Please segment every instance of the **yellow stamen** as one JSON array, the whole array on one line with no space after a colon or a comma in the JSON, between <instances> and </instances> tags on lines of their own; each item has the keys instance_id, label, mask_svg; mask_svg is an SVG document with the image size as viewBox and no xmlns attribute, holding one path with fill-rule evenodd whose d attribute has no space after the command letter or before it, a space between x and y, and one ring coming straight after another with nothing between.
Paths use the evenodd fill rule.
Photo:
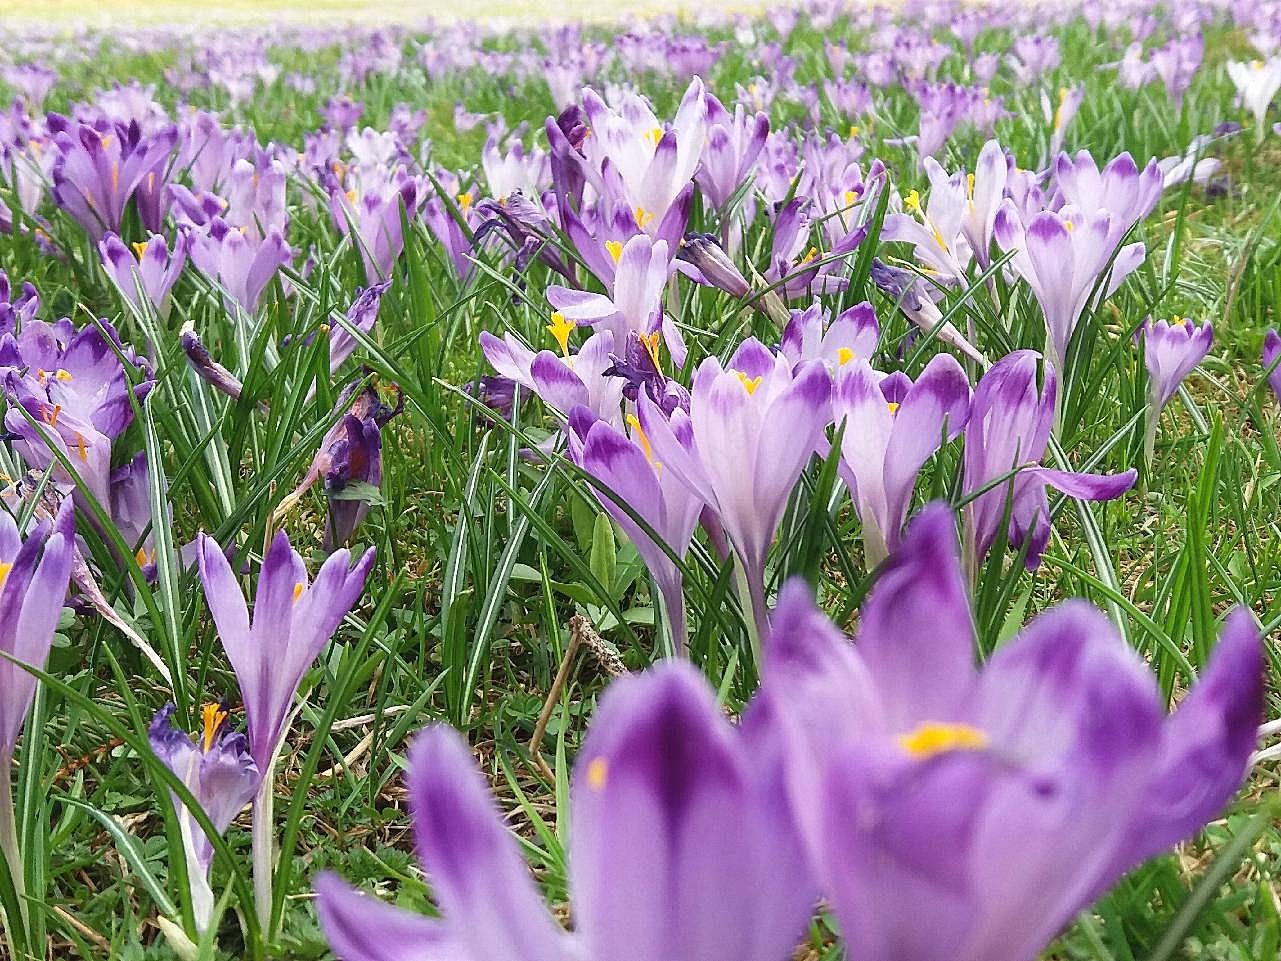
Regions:
<instances>
[{"instance_id":1,"label":"yellow stamen","mask_svg":"<svg viewBox=\"0 0 1281 961\"><path fill-rule=\"evenodd\" d=\"M552 312L551 317L551 323L545 327L553 336L560 346L563 356L569 357L569 337L576 327L575 323L568 320L559 312Z\"/></svg>"},{"instance_id":2,"label":"yellow stamen","mask_svg":"<svg viewBox=\"0 0 1281 961\"><path fill-rule=\"evenodd\" d=\"M595 757L588 765L586 773L587 786L594 791L601 791L606 784L608 772L608 761L602 757Z\"/></svg>"},{"instance_id":3,"label":"yellow stamen","mask_svg":"<svg viewBox=\"0 0 1281 961\"><path fill-rule=\"evenodd\" d=\"M1072 233L1074 229L1074 223L1070 220L1065 220L1064 225L1066 229L1069 233Z\"/></svg>"},{"instance_id":4,"label":"yellow stamen","mask_svg":"<svg viewBox=\"0 0 1281 961\"><path fill-rule=\"evenodd\" d=\"M140 547L136 553L135 558L137 564L140 567L146 566L149 560L145 548Z\"/></svg>"},{"instance_id":5,"label":"yellow stamen","mask_svg":"<svg viewBox=\"0 0 1281 961\"><path fill-rule=\"evenodd\" d=\"M967 173L967 197L972 203L975 183L975 175L972 173Z\"/></svg>"},{"instance_id":6,"label":"yellow stamen","mask_svg":"<svg viewBox=\"0 0 1281 961\"><path fill-rule=\"evenodd\" d=\"M42 386L47 382L48 374L43 368L37 368L36 375L38 381Z\"/></svg>"},{"instance_id":7,"label":"yellow stamen","mask_svg":"<svg viewBox=\"0 0 1281 961\"><path fill-rule=\"evenodd\" d=\"M119 162L117 161L112 163L111 168L111 189L113 194L118 193L119 177Z\"/></svg>"},{"instance_id":8,"label":"yellow stamen","mask_svg":"<svg viewBox=\"0 0 1281 961\"><path fill-rule=\"evenodd\" d=\"M855 356L853 351L846 347L839 348L837 353L838 363L839 366L843 366L852 360Z\"/></svg>"},{"instance_id":9,"label":"yellow stamen","mask_svg":"<svg viewBox=\"0 0 1281 961\"><path fill-rule=\"evenodd\" d=\"M762 380L762 376L758 376L754 378L749 378L743 372L735 371L740 380L747 392L749 396L753 395L760 385Z\"/></svg>"},{"instance_id":10,"label":"yellow stamen","mask_svg":"<svg viewBox=\"0 0 1281 961\"><path fill-rule=\"evenodd\" d=\"M649 463L657 469L663 466L654 460L652 447L648 438L635 415L628 414L625 419L632 431L634 439L639 443Z\"/></svg>"},{"instance_id":11,"label":"yellow stamen","mask_svg":"<svg viewBox=\"0 0 1281 961\"><path fill-rule=\"evenodd\" d=\"M860 128L856 125L851 125L849 129L849 138L851 139L857 137L859 133Z\"/></svg>"},{"instance_id":12,"label":"yellow stamen","mask_svg":"<svg viewBox=\"0 0 1281 961\"><path fill-rule=\"evenodd\" d=\"M657 147L663 136L663 129L656 127L648 131L645 138L654 146Z\"/></svg>"},{"instance_id":13,"label":"yellow stamen","mask_svg":"<svg viewBox=\"0 0 1281 961\"><path fill-rule=\"evenodd\" d=\"M919 759L927 759L941 753L958 750L981 750L987 746L988 739L985 733L969 725L957 723L923 722L912 731L897 738L899 744L910 754Z\"/></svg>"},{"instance_id":14,"label":"yellow stamen","mask_svg":"<svg viewBox=\"0 0 1281 961\"><path fill-rule=\"evenodd\" d=\"M638 334L639 340L646 350L657 371L661 372L662 368L659 351L661 331L656 330L650 334Z\"/></svg>"},{"instance_id":15,"label":"yellow stamen","mask_svg":"<svg viewBox=\"0 0 1281 961\"><path fill-rule=\"evenodd\" d=\"M56 380L60 382L69 382L73 380L73 376L67 371L65 369L59 368L55 375Z\"/></svg>"},{"instance_id":16,"label":"yellow stamen","mask_svg":"<svg viewBox=\"0 0 1281 961\"><path fill-rule=\"evenodd\" d=\"M141 261L147 247L147 244L143 242L133 242L131 245L137 258Z\"/></svg>"},{"instance_id":17,"label":"yellow stamen","mask_svg":"<svg viewBox=\"0 0 1281 961\"><path fill-rule=\"evenodd\" d=\"M1059 104L1055 112L1053 125L1055 131L1061 130L1063 123L1063 112L1065 103L1069 92L1067 88L1060 88L1059 95Z\"/></svg>"},{"instance_id":18,"label":"yellow stamen","mask_svg":"<svg viewBox=\"0 0 1281 961\"><path fill-rule=\"evenodd\" d=\"M77 449L77 454L79 458L83 463L87 463L87 454L85 441L83 435L76 431Z\"/></svg>"},{"instance_id":19,"label":"yellow stamen","mask_svg":"<svg viewBox=\"0 0 1281 961\"><path fill-rule=\"evenodd\" d=\"M900 407L900 403L896 402L887 402L887 407L891 415L895 415Z\"/></svg>"},{"instance_id":20,"label":"yellow stamen","mask_svg":"<svg viewBox=\"0 0 1281 961\"><path fill-rule=\"evenodd\" d=\"M1174 315L1170 321L1170 325L1181 326L1187 323L1187 319L1179 315Z\"/></svg>"},{"instance_id":21,"label":"yellow stamen","mask_svg":"<svg viewBox=\"0 0 1281 961\"><path fill-rule=\"evenodd\" d=\"M62 409L61 405L54 404L51 412L46 406L42 405L40 410L42 418L46 424L52 428L56 428L58 418Z\"/></svg>"},{"instance_id":22,"label":"yellow stamen","mask_svg":"<svg viewBox=\"0 0 1281 961\"><path fill-rule=\"evenodd\" d=\"M907 209L912 212L916 212L921 209L920 194L918 190L914 189L904 198L904 204Z\"/></svg>"},{"instance_id":23,"label":"yellow stamen","mask_svg":"<svg viewBox=\"0 0 1281 961\"><path fill-rule=\"evenodd\" d=\"M295 584L293 591L293 602L295 603L299 600L304 590L304 584L300 582Z\"/></svg>"},{"instance_id":24,"label":"yellow stamen","mask_svg":"<svg viewBox=\"0 0 1281 961\"><path fill-rule=\"evenodd\" d=\"M615 264L619 262L621 255L623 244L619 241L605 241L604 246Z\"/></svg>"},{"instance_id":25,"label":"yellow stamen","mask_svg":"<svg viewBox=\"0 0 1281 961\"><path fill-rule=\"evenodd\" d=\"M221 709L221 705L217 703L205 703L202 708L203 736L202 741L203 751L207 753L213 748L213 743L221 726L228 716L228 712Z\"/></svg>"},{"instance_id":26,"label":"yellow stamen","mask_svg":"<svg viewBox=\"0 0 1281 961\"><path fill-rule=\"evenodd\" d=\"M946 252L948 248L946 243L941 233L936 227L931 224L932 235L935 241L942 250Z\"/></svg>"},{"instance_id":27,"label":"yellow stamen","mask_svg":"<svg viewBox=\"0 0 1281 961\"><path fill-rule=\"evenodd\" d=\"M816 247L811 246L804 256L797 261L799 263L808 263L813 261L816 257L818 252Z\"/></svg>"},{"instance_id":28,"label":"yellow stamen","mask_svg":"<svg viewBox=\"0 0 1281 961\"><path fill-rule=\"evenodd\" d=\"M634 215L637 226L641 229L645 229L649 223L653 220L654 214L645 210L643 207L637 206L634 211Z\"/></svg>"},{"instance_id":29,"label":"yellow stamen","mask_svg":"<svg viewBox=\"0 0 1281 961\"><path fill-rule=\"evenodd\" d=\"M12 563L8 563L0 562L0 590L3 590L4 585L12 569L13 565Z\"/></svg>"},{"instance_id":30,"label":"yellow stamen","mask_svg":"<svg viewBox=\"0 0 1281 961\"><path fill-rule=\"evenodd\" d=\"M346 191L346 196L349 202L353 204L357 202L358 195L356 189Z\"/></svg>"},{"instance_id":31,"label":"yellow stamen","mask_svg":"<svg viewBox=\"0 0 1281 961\"><path fill-rule=\"evenodd\" d=\"M856 192L852 190L847 190L844 194L844 201L847 206L852 206L856 201L858 196Z\"/></svg>"},{"instance_id":32,"label":"yellow stamen","mask_svg":"<svg viewBox=\"0 0 1281 961\"><path fill-rule=\"evenodd\" d=\"M470 193L459 193L456 198L459 206L463 212L468 211L473 202Z\"/></svg>"}]
</instances>

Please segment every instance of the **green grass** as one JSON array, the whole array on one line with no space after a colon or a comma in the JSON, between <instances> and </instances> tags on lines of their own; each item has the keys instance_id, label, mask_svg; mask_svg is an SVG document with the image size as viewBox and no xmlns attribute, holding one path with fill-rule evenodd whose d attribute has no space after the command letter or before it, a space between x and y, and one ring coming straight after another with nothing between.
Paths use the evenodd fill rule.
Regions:
<instances>
[{"instance_id":1,"label":"green grass","mask_svg":"<svg viewBox=\"0 0 1281 961\"><path fill-rule=\"evenodd\" d=\"M383 497L356 537L379 552L367 595L304 681L304 703L277 778L277 816L284 832L277 888L278 939L264 948L248 891L249 838L243 821L232 827L212 869L226 914L204 958L328 958L309 897L311 876L327 867L399 904L428 911L428 889L412 857L401 777L407 738L427 722L448 721L468 734L551 900L566 901L564 850L555 828L565 821L568 767L611 669L611 658L580 653L538 749L556 777L546 779L528 742L569 640L570 616L584 614L630 670L655 660L653 595L635 550L606 526L583 478L567 463L546 470L518 456L550 423L532 404L513 427L485 426L460 388L487 369L476 343L481 330L513 330L544 345L546 268L531 267L525 299L513 302L510 269L493 255L471 286L460 286L426 227L414 222L374 335L356 359L405 395L408 410L385 431ZM145 720L169 698L184 711L237 690L192 573L180 573L172 551L203 529L222 541L261 546L274 508L305 474L336 397L322 351L294 345L344 309L363 276L359 256L291 184L291 242L297 252L316 246L316 266L291 299L273 289L248 345L237 337L216 293L191 270L178 283L173 314L154 343L157 385L121 449L154 451L156 500L174 506L170 575L149 587L92 538L88 545L117 611L160 650L176 679L171 690L113 627L93 616L67 616L21 746L16 787L30 867L32 938L55 958L173 958L156 919L182 916L181 854L162 767L145 751ZM1189 686L1230 604L1247 603L1269 631L1281 623L1281 459L1276 398L1260 387L1259 348L1281 290L1277 138L1256 149L1249 134L1221 145L1232 191L1212 199L1198 186L1174 188L1138 234L1149 244L1148 262L1084 328L1061 441L1068 462L1113 471L1140 464L1144 373L1130 336L1148 313L1214 320L1216 347L1164 415L1154 470L1137 492L1108 505L1056 504L1055 534L1040 572L1027 576L999 555L979 572L976 621L985 651L1056 600L1080 594L1114 612L1173 700ZM1278 955L1277 768L1257 768L1232 810L1195 840L1137 870L1062 937L1047 957L1076 961L1264 960ZM1244 47L1241 36L1216 29L1207 38L1207 62L1179 109L1156 88L1127 92L1092 65L1114 58L1080 22L1063 30L1065 67L1046 80L1048 89L1083 81L1089 90L1066 141L1103 159L1127 149L1141 160L1181 153L1192 136L1238 116L1221 62ZM454 102L538 127L553 106L544 85L470 70L433 83L416 69L349 89L377 129L399 101L427 108L435 162L475 178L483 133L453 130ZM846 505L829 513L816 464L796 493L771 564L771 585L790 571L812 571L827 609L848 624L866 585L855 519ZM46 208L65 260L45 256L29 236L0 237L0 261L12 279L37 285L49 316L112 317L132 343L143 342L142 323L123 310L77 225ZM692 651L730 709L741 707L756 685L743 619L715 554L700 544L688 561ZM335 86L336 49L312 54L284 47L272 59L318 77L318 94L301 96L278 82L232 115L265 139L300 145ZM173 109L177 96L159 80L173 53L128 54L110 44L65 67L49 106L61 110L121 77L160 84L158 97ZM779 333L719 292L684 286L681 312L694 359L723 351L749 331L772 343ZM1034 301L1006 296L1000 317L985 306L958 305L957 321L971 311L989 353L1044 341ZM878 92L879 122L866 156L884 158L901 190L925 186L908 151L881 142L916 123L912 100L900 91ZM1030 166L1046 149L1037 91L995 87L1013 114L996 132ZM187 319L248 389L235 404L190 375L175 333ZM801 25L785 44L806 82L827 75L822 40L852 34L846 25L821 33ZM917 495L959 498L957 450L947 450L926 468ZM313 492L285 522L319 562L324 503ZM708 78L723 100L758 70L733 46ZM858 276L848 302L870 295L883 322L887 359L908 325ZM672 111L682 89L664 77L638 77L661 117ZM982 138L962 133L939 158L950 171L972 162ZM834 957L822 924L807 958ZM756 233L747 254L763 268L769 237ZM1277 691L1281 657L1269 640L1269 691ZM776 130L798 119L796 105L775 104ZM224 109L222 94L195 90L192 103ZM825 104L823 122L849 129Z\"/></svg>"}]
</instances>

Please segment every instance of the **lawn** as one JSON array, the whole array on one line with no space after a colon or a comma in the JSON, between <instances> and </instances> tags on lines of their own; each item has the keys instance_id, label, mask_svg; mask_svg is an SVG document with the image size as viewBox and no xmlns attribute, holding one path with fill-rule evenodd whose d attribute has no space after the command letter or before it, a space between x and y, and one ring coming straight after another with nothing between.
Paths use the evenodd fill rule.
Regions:
<instances>
[{"instance_id":1,"label":"lawn","mask_svg":"<svg viewBox=\"0 0 1281 961\"><path fill-rule=\"evenodd\" d=\"M1281 949L1277 627L1281 625L1281 377L1276 367L1281 58L1275 4L862 6L656 3L523 4L139 3L108 12L77 0L0 6L0 269L0 772L0 958L173 959L860 961L1272 961Z\"/></svg>"}]
</instances>

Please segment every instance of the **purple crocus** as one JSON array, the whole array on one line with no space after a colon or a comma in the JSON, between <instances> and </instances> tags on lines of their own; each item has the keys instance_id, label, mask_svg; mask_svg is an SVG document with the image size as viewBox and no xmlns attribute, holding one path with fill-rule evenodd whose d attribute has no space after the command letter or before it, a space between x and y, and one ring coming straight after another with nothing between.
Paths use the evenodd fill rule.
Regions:
<instances>
[{"instance_id":1,"label":"purple crocus","mask_svg":"<svg viewBox=\"0 0 1281 961\"><path fill-rule=\"evenodd\" d=\"M1265 335L1261 358L1268 382L1281 403L1281 337L1274 328L1269 328Z\"/></svg>"},{"instance_id":2,"label":"purple crocus","mask_svg":"<svg viewBox=\"0 0 1281 961\"><path fill-rule=\"evenodd\" d=\"M251 800L260 780L259 770L246 749L245 735L225 729L228 713L224 705L209 703L202 708L202 728L198 742L173 725L174 705L168 704L154 715L147 731L153 752L182 782L195 798L221 836L237 815ZM188 881L197 931L204 932L212 921L215 902L208 875L214 851L211 842L191 812L172 794L186 860Z\"/></svg>"},{"instance_id":3,"label":"purple crocus","mask_svg":"<svg viewBox=\"0 0 1281 961\"><path fill-rule=\"evenodd\" d=\"M13 342L21 369L9 369L4 386L10 405L4 423L25 463L34 470L52 468L59 483L69 488L77 482L105 508L109 505L109 484L112 443L133 420L132 400L141 401L155 384L131 350L125 348L111 324L105 320L78 330L65 318L54 324L28 319ZM145 375L131 391L120 352ZM76 476L70 476L54 456L55 449L63 451Z\"/></svg>"},{"instance_id":4,"label":"purple crocus","mask_svg":"<svg viewBox=\"0 0 1281 961\"><path fill-rule=\"evenodd\" d=\"M876 314L870 302L864 301L845 310L829 323L828 316L817 303L802 311L793 311L783 332L780 344L780 354L794 366L804 361L821 360L832 371L858 359L870 360L878 345L880 330Z\"/></svg>"},{"instance_id":5,"label":"purple crocus","mask_svg":"<svg viewBox=\"0 0 1281 961\"><path fill-rule=\"evenodd\" d=\"M630 337L653 334L661 330L677 365L684 361L683 343L675 326L664 322L662 299L670 269L667 243L662 240L655 241L643 233L634 236L620 247L613 241L611 256L616 255L616 269L609 285L610 295L606 295L554 285L547 287L547 299L566 321L595 325L597 330L611 330L616 344L622 344Z\"/></svg>"},{"instance_id":6,"label":"purple crocus","mask_svg":"<svg viewBox=\"0 0 1281 961\"><path fill-rule=\"evenodd\" d=\"M842 461L862 524L867 568L875 567L897 546L919 470L941 444L960 435L969 413L970 387L966 373L953 357L942 353L932 358L915 382L899 371L888 376L875 371L866 359L853 359L839 368L833 393L833 422L845 425L842 437Z\"/></svg>"},{"instance_id":7,"label":"purple crocus","mask_svg":"<svg viewBox=\"0 0 1281 961\"><path fill-rule=\"evenodd\" d=\"M352 566L350 553L343 548L330 556L310 584L302 556L292 549L288 536L282 531L273 539L261 566L252 621L237 578L222 548L209 536L200 533L197 542L198 567L207 602L221 641L237 677L245 707L250 752L265 777L284 738L293 698L305 673L358 599L375 556L372 547Z\"/></svg>"},{"instance_id":8,"label":"purple crocus","mask_svg":"<svg viewBox=\"0 0 1281 961\"><path fill-rule=\"evenodd\" d=\"M561 354L546 350L536 352L526 346L512 333L500 339L486 331L480 334L481 348L487 359L499 374L540 397L543 402L564 416L580 405L588 407L596 415L618 427L622 426L620 408L624 386L619 379L605 374L612 363L615 341L610 330L603 330L588 337L576 352L570 353L568 338L575 326L554 314L549 329L561 345ZM656 351L657 337L649 337L644 340L647 350Z\"/></svg>"},{"instance_id":9,"label":"purple crocus","mask_svg":"<svg viewBox=\"0 0 1281 961\"><path fill-rule=\"evenodd\" d=\"M803 935L816 893L803 866L795 831L787 817L776 757L769 743L757 741L758 727L737 728L725 717L706 681L690 666L669 661L641 675L619 678L602 698L572 777L569 888L575 920L573 933L564 931L545 908L515 841L508 832L463 738L450 727L432 726L419 735L409 754L408 787L419 855L429 870L442 917L429 920L359 894L330 873L317 878L319 917L332 946L346 961L393 961L436 957L470 961L572 961L576 959L644 961L777 961L788 956Z\"/></svg>"},{"instance_id":10,"label":"purple crocus","mask_svg":"<svg viewBox=\"0 0 1281 961\"><path fill-rule=\"evenodd\" d=\"M1052 365L1062 373L1072 335L1086 309L1097 309L1144 260L1146 250L1141 242L1117 248L1117 242L1128 226L1121 226L1112 214L1097 208L1093 214L1069 205L1057 211L1041 211L1025 226L1013 202L1008 200L999 208L994 223L994 236L1002 251L1014 253L1010 263L1015 272L1028 283L1044 314Z\"/></svg>"},{"instance_id":11,"label":"purple crocus","mask_svg":"<svg viewBox=\"0 0 1281 961\"><path fill-rule=\"evenodd\" d=\"M706 96L707 114L707 135L698 171L695 180L705 198L716 208L723 207L736 190L751 176L770 129L768 116L761 111L750 116L742 104L736 105L732 114L709 92Z\"/></svg>"},{"instance_id":12,"label":"purple crocus","mask_svg":"<svg viewBox=\"0 0 1281 961\"><path fill-rule=\"evenodd\" d=\"M36 678L10 659L42 669L45 664L67 591L74 547L74 510L69 499L64 501L52 523L42 522L23 535L11 515L0 509L0 651L8 656L0 659L0 763L7 771L36 688Z\"/></svg>"},{"instance_id":13,"label":"purple crocus","mask_svg":"<svg viewBox=\"0 0 1281 961\"><path fill-rule=\"evenodd\" d=\"M163 214L160 204L168 164L178 140L178 130L170 124L154 134L144 136L137 123L109 125L102 129L70 120L57 114L49 114L48 121L57 155L52 168L53 195L55 202L83 227L94 241L100 240L107 231L119 233L127 203L137 195L139 213L144 227L153 232L159 231Z\"/></svg>"},{"instance_id":14,"label":"purple crocus","mask_svg":"<svg viewBox=\"0 0 1281 961\"><path fill-rule=\"evenodd\" d=\"M206 228L192 231L189 252L192 262L208 279L222 290L225 307L232 313L238 308L248 314L255 312L266 286L282 267L292 262L292 253L280 231L272 230L263 238L259 239L228 224L219 217L215 217Z\"/></svg>"},{"instance_id":15,"label":"purple crocus","mask_svg":"<svg viewBox=\"0 0 1281 961\"><path fill-rule=\"evenodd\" d=\"M331 210L335 223L342 232L351 236L360 253L368 282L374 284L389 279L404 245L402 218L413 215L416 208L417 184L413 178L404 177L398 182L366 183L361 191L334 189L331 194Z\"/></svg>"},{"instance_id":16,"label":"purple crocus","mask_svg":"<svg viewBox=\"0 0 1281 961\"><path fill-rule=\"evenodd\" d=\"M717 513L736 550L758 637L766 631L765 559L793 488L820 441L831 418L831 379L823 363L815 361L792 365L785 357L775 355L753 337L743 342L725 367L713 356L703 361L695 375L691 395L688 432L683 427L684 412L676 409L669 418L646 396L639 397L639 421L652 446L653 456Z\"/></svg>"},{"instance_id":17,"label":"purple crocus","mask_svg":"<svg viewBox=\"0 0 1281 961\"><path fill-rule=\"evenodd\" d=\"M23 534L8 512L0 508L0 652L5 656L0 659L0 825L4 825L0 848L20 901L25 889L26 866L19 848L11 785L14 750L35 693L37 680L23 665L44 669L68 590L74 551L74 510L70 500L65 500L52 522L41 522Z\"/></svg>"},{"instance_id":18,"label":"purple crocus","mask_svg":"<svg viewBox=\"0 0 1281 961\"><path fill-rule=\"evenodd\" d=\"M576 464L624 501L677 557L685 557L704 505L702 500L658 460L636 416L628 415L629 437L583 406L570 411L571 449ZM617 521L642 556L661 594L676 653L684 654L686 635L681 570L656 541L606 492L592 488L603 508ZM683 416L675 418L671 426L679 441L687 445L692 441L690 421Z\"/></svg>"},{"instance_id":19,"label":"purple crocus","mask_svg":"<svg viewBox=\"0 0 1281 961\"><path fill-rule=\"evenodd\" d=\"M1017 548L1027 542L1026 567L1036 569L1050 534L1049 507L1045 489L1047 485L1075 499L1108 500L1121 496L1133 486L1138 473L1132 468L1119 474L1105 475L1056 470L1039 466L1047 448L1055 412L1056 375L1052 366L1044 365L1044 386L1038 386L1038 368L1042 367L1040 355L1024 349L1007 355L986 372L975 389L965 434L963 491L969 496L1017 469L1017 476L977 496L966 508L967 543L976 565L998 538L1009 500L1008 540Z\"/></svg>"},{"instance_id":20,"label":"purple crocus","mask_svg":"<svg viewBox=\"0 0 1281 961\"><path fill-rule=\"evenodd\" d=\"M98 245L104 268L119 291L130 303L140 309L145 301L162 319L168 317L170 292L187 261L188 237L184 234L177 235L171 252L164 236L154 233L146 243L134 243L132 252L115 233L107 233Z\"/></svg>"},{"instance_id":21,"label":"purple crocus","mask_svg":"<svg viewBox=\"0 0 1281 961\"><path fill-rule=\"evenodd\" d=\"M1073 157L1059 153L1055 166L1055 180L1061 205L1074 207L1083 211L1105 210L1112 216L1114 248L1128 230L1151 213L1161 197L1164 180L1158 161L1152 158L1141 172L1130 153L1124 152L1111 160L1100 171L1089 151L1082 150Z\"/></svg>"},{"instance_id":22,"label":"purple crocus","mask_svg":"<svg viewBox=\"0 0 1281 961\"><path fill-rule=\"evenodd\" d=\"M974 666L975 635L950 511L941 504L923 510L862 607L857 645L852 645L816 608L804 583L787 584L775 616L764 683L754 708L774 726L787 769L789 793L814 871L840 922L849 955L867 961L907 961L945 957L959 961L1030 961L1076 915L1130 868L1192 834L1221 811L1243 779L1262 712L1262 653L1258 631L1246 610L1230 613L1211 661L1176 712L1167 719L1152 672L1099 610L1073 599L1039 616L979 669Z\"/></svg>"},{"instance_id":23,"label":"purple crocus","mask_svg":"<svg viewBox=\"0 0 1281 961\"><path fill-rule=\"evenodd\" d=\"M1210 350L1213 338L1213 326L1207 322L1198 327L1182 317L1176 316L1169 321L1148 319L1135 334L1142 341L1144 360L1149 377L1147 420L1144 445L1145 463L1151 468L1159 415L1186 376L1197 366Z\"/></svg>"}]
</instances>

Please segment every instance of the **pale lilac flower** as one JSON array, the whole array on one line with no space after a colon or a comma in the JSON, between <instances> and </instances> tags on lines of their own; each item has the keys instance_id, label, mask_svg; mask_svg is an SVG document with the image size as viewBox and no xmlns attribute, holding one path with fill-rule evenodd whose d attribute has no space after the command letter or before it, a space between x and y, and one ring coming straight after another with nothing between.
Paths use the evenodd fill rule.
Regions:
<instances>
[{"instance_id":1,"label":"pale lilac flower","mask_svg":"<svg viewBox=\"0 0 1281 961\"><path fill-rule=\"evenodd\" d=\"M1229 614L1213 657L1174 714L1167 718L1153 673L1099 610L1077 599L1042 614L977 668L975 634L950 509L933 504L919 515L862 607L857 643L852 645L815 607L808 587L799 581L786 585L776 614L762 689L746 718L772 728L786 767L789 796L815 873L840 923L848 954L863 961L1032 961L1067 924L1129 869L1191 835L1219 814L1244 779L1262 711L1263 660L1258 628L1242 608Z\"/></svg>"},{"instance_id":2,"label":"pale lilac flower","mask_svg":"<svg viewBox=\"0 0 1281 961\"><path fill-rule=\"evenodd\" d=\"M187 261L188 237L183 233L176 237L171 251L164 236L154 233L146 243L134 243L132 252L115 233L108 233L98 245L104 268L119 291L129 302L140 308L145 300L161 319L168 317L170 292Z\"/></svg>"},{"instance_id":3,"label":"pale lilac flower","mask_svg":"<svg viewBox=\"0 0 1281 961\"><path fill-rule=\"evenodd\" d=\"M803 935L815 896L784 801L773 743L757 741L758 726L736 727L726 718L702 675L687 665L669 661L643 674L617 679L601 699L570 784L569 891L575 919L572 934L561 928L546 909L515 841L509 833L461 735L444 725L427 728L410 749L408 786L419 854L429 872L442 917L426 918L361 895L330 874L317 878L320 919L333 947L347 961L407 961L412 958L447 958L459 961L661 961L776 961L788 957Z\"/></svg>"}]
</instances>

